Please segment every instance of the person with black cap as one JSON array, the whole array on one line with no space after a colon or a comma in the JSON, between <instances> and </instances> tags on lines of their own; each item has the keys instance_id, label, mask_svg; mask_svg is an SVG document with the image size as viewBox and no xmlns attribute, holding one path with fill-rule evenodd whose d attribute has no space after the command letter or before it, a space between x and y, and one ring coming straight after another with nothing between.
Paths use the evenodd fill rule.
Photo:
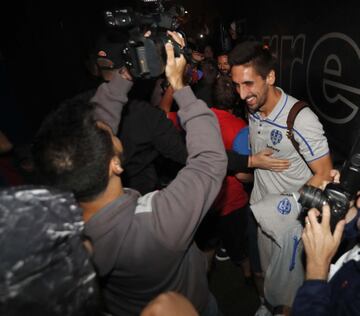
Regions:
<instances>
[{"instance_id":1,"label":"person with black cap","mask_svg":"<svg viewBox=\"0 0 360 316\"><path fill-rule=\"evenodd\" d=\"M159 171L157 167L157 163L159 159L166 163L174 170L169 173L169 178L185 165L187 156L187 152L183 136L179 132L173 125L164 112L158 108L151 106L144 96L147 90L143 79L134 81L138 93L134 93L134 86L129 93L129 105L123 110L121 122L119 126L117 135L120 139L124 148L125 155L122 163L125 170L121 176L124 186L132 188L138 191L142 194L146 194L162 187L162 183ZM101 79L101 83L111 81L115 73L124 66L124 61L122 57L123 44L115 41L111 41L106 35L101 35L97 40L91 56L90 69L93 74ZM72 100L79 100L88 101L97 93L95 88L72 98Z\"/></svg>"}]
</instances>

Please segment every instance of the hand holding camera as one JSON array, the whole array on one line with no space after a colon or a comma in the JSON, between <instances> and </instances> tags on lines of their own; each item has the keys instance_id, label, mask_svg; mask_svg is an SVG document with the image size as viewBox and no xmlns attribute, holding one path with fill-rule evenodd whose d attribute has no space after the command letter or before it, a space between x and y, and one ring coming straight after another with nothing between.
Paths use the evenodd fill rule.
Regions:
<instances>
[{"instance_id":1,"label":"hand holding camera","mask_svg":"<svg viewBox=\"0 0 360 316\"><path fill-rule=\"evenodd\" d=\"M179 45L177 39L167 33L167 30L175 31L180 29L180 19L185 13L183 7L175 5L165 10L165 0L157 0L150 3L155 6L142 12L136 11L130 8L126 8L111 10L106 10L104 13L105 23L108 28L108 40L120 47L116 57L120 60L119 66L126 66L134 79L139 78L147 79L159 77L165 71L166 55L164 45L170 40L174 47L175 57L179 57L183 52L185 44ZM136 3L147 4L151 1L137 0ZM144 36L144 30L152 32L148 36Z\"/></svg>"},{"instance_id":2,"label":"hand holding camera","mask_svg":"<svg viewBox=\"0 0 360 316\"><path fill-rule=\"evenodd\" d=\"M186 64L186 60L183 54L180 54L179 57L175 57L174 47L172 43L168 42L165 46L167 57L167 62L165 71L168 80L170 84L175 91L180 89L184 87L183 76ZM175 42L182 48L185 44L184 39L178 34L180 33L168 31L168 33Z\"/></svg>"},{"instance_id":3,"label":"hand holding camera","mask_svg":"<svg viewBox=\"0 0 360 316\"><path fill-rule=\"evenodd\" d=\"M339 221L336 226L333 233L330 231L330 207L326 204L322 209L322 215L321 222L318 222L317 213L315 209L310 210L305 220L305 227L302 236L303 242L307 256L307 266L306 270L307 272L306 279L320 279L327 280L328 269L332 259L336 252L340 244L345 224L344 220Z\"/></svg>"},{"instance_id":4,"label":"hand holding camera","mask_svg":"<svg viewBox=\"0 0 360 316\"><path fill-rule=\"evenodd\" d=\"M316 208L321 212L324 205L327 204L329 205L331 217L330 222L331 231L334 231L336 225L340 220L344 219L352 205L357 193L360 188L360 146L357 146L350 157L345 163L342 169L340 177L333 172L334 179L340 181L328 183L323 191L321 189L305 184L300 193L299 203L303 206L305 212L311 208Z\"/></svg>"}]
</instances>

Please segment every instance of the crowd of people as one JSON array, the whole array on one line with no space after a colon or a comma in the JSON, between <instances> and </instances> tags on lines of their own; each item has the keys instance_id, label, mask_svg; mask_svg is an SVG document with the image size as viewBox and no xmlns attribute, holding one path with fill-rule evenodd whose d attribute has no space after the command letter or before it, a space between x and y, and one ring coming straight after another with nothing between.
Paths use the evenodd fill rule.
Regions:
<instances>
[{"instance_id":1,"label":"crowd of people","mask_svg":"<svg viewBox=\"0 0 360 316\"><path fill-rule=\"evenodd\" d=\"M329 147L322 124L309 105L292 114L299 100L276 85L276 60L267 45L253 40L240 41L229 51L214 51L209 45L188 44L180 33L168 31L168 35L182 48L189 45L190 54L176 56L172 43L165 44L167 59L165 73L157 78L147 99L142 93L142 80L136 80L127 68L117 63L114 44L101 39L95 47L89 68L99 83L98 87L64 101L44 120L31 145L31 153L26 161L26 170L32 177L23 177L22 187L3 182L0 194L0 250L2 254L0 265L0 315L140 315L219 316L223 314L209 288L208 277L212 260L230 259L241 271L246 282L256 288L261 303L255 316L288 315L360 315L359 284L359 246L356 241L360 227L359 213L360 201L353 195L347 211L334 228L330 225L332 205L306 212L298 200L304 185L323 189L328 182L340 182L340 173L334 170ZM14 150L10 140L0 130L0 155ZM360 161L360 141L350 152ZM349 242L339 250L344 230Z\"/></svg>"}]
</instances>

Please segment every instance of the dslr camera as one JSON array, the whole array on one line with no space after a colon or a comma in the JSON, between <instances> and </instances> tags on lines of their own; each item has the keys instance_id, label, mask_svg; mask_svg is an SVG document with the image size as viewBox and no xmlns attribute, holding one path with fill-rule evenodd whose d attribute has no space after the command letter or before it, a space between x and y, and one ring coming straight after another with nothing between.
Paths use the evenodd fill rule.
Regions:
<instances>
[{"instance_id":1,"label":"dslr camera","mask_svg":"<svg viewBox=\"0 0 360 316\"><path fill-rule=\"evenodd\" d=\"M334 231L337 222L344 218L350 207L350 203L355 199L357 193L360 188L360 141L358 145L350 156L350 157L344 164L341 171L340 182L338 183L329 183L322 192L322 190L312 186L306 185L302 188L298 202L303 206L305 212L311 208L317 208L321 213L323 204L329 204L331 215L330 222L331 230Z\"/></svg>"},{"instance_id":2,"label":"dslr camera","mask_svg":"<svg viewBox=\"0 0 360 316\"><path fill-rule=\"evenodd\" d=\"M108 29L108 40L113 43L121 44L121 48L116 59L122 61L117 63L117 67L126 66L134 78L142 78L147 79L157 77L164 72L166 64L166 54L164 46L166 42L170 42L174 45L175 56L177 57L184 53L179 44L175 42L167 34L167 30L174 31L178 31L181 23L181 18L186 14L183 6L173 5L166 9L165 4L166 0L138 0L135 4L137 3L138 11L131 8L127 8L108 10L104 12L105 23ZM143 35L148 31L152 32L150 36L146 37Z\"/></svg>"}]
</instances>

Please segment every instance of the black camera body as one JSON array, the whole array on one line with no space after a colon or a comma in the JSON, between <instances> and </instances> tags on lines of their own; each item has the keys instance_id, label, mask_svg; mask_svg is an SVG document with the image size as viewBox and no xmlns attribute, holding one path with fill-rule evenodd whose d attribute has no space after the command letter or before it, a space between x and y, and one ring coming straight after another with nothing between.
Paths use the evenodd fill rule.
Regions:
<instances>
[{"instance_id":1,"label":"black camera body","mask_svg":"<svg viewBox=\"0 0 360 316\"><path fill-rule=\"evenodd\" d=\"M312 186L306 185L302 188L298 202L302 205L305 211L311 208L316 208L321 212L324 204L329 204L331 214L330 223L332 232L338 222L345 217L350 207L351 202L355 199L357 192L360 188L360 152L354 152L345 163L341 171L340 183L329 183L322 192L322 190Z\"/></svg>"},{"instance_id":2,"label":"black camera body","mask_svg":"<svg viewBox=\"0 0 360 316\"><path fill-rule=\"evenodd\" d=\"M166 11L161 0L150 1L153 5L150 12L139 12L135 11L131 8L108 10L104 12L105 18L105 22L109 30L109 40L123 46L122 47L121 57L123 64L118 66L126 66L134 78L152 78L157 77L164 72L166 64L166 55L164 46L167 41L173 44L176 58L180 55L183 51L178 43L174 42L167 34L167 30L173 31L178 30L180 25L178 20L184 13L184 9L179 6L172 6ZM150 31L151 35L147 37L143 36L146 31ZM122 36L115 36L120 33Z\"/></svg>"}]
</instances>

